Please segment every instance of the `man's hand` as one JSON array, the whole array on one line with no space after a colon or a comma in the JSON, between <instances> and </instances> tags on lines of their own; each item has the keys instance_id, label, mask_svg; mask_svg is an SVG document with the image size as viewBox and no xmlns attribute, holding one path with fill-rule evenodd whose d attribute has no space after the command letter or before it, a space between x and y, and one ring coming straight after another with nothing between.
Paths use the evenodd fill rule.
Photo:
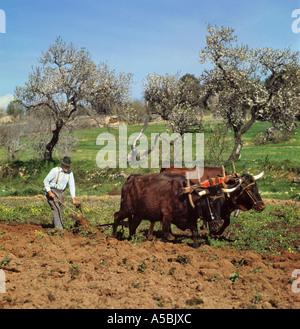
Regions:
<instances>
[{"instance_id":1,"label":"man's hand","mask_svg":"<svg viewBox=\"0 0 300 329\"><path fill-rule=\"evenodd\" d=\"M49 197L54 199L55 197L54 193L50 190L49 192L48 190L48 193Z\"/></svg>"},{"instance_id":2,"label":"man's hand","mask_svg":"<svg viewBox=\"0 0 300 329\"><path fill-rule=\"evenodd\" d=\"M77 207L79 207L81 205L79 201L78 203L74 197L72 200L72 204Z\"/></svg>"}]
</instances>

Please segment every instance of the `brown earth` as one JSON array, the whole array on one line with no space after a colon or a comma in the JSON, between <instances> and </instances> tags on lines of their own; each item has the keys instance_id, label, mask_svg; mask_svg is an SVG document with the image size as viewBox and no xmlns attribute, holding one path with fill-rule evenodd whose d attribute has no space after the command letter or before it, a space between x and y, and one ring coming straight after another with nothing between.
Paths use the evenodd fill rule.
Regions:
<instances>
[{"instance_id":1,"label":"brown earth","mask_svg":"<svg viewBox=\"0 0 300 329\"><path fill-rule=\"evenodd\" d=\"M135 244L106 237L98 231L86 236L64 232L57 232L34 225L26 224L22 225L0 225L0 265L6 276L6 293L0 293L0 308L102 308L107 309L152 308L300 308L300 293L292 292L292 273L294 269L300 269L300 255L287 253L277 256L261 255L251 251L239 252L233 249L202 246L196 250L184 244L164 243L157 241Z\"/></svg>"}]
</instances>

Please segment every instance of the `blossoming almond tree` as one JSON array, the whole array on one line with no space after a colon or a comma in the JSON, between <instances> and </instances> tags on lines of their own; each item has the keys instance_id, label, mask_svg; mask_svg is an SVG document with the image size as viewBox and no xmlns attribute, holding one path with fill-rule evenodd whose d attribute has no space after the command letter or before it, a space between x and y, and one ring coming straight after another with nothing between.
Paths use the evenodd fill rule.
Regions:
<instances>
[{"instance_id":1,"label":"blossoming almond tree","mask_svg":"<svg viewBox=\"0 0 300 329\"><path fill-rule=\"evenodd\" d=\"M201 78L208 93L217 95L218 103L216 107L216 114L224 118L233 129L235 141L235 145L229 159L239 158L243 146L242 135L247 132L260 115L280 127L287 127L292 128L295 124L295 116L299 108L299 79L298 52L294 52L287 48L282 50L267 48L250 49L247 45L238 45L234 29L208 25L207 29L206 46L200 52L200 63L203 64L208 61L212 63L213 69L203 71ZM250 112L250 118L247 118L247 112Z\"/></svg>"},{"instance_id":2,"label":"blossoming almond tree","mask_svg":"<svg viewBox=\"0 0 300 329\"><path fill-rule=\"evenodd\" d=\"M73 113L77 111L80 106L86 109L92 109L98 112L106 110L111 106L122 104L128 95L131 76L130 74L117 76L114 71L110 71L109 67L105 64L96 65L91 59L90 53L84 48L77 49L72 43L67 44L59 37L42 56L39 60L40 66L33 68L28 80L23 87L17 87L15 93L18 100L22 101L27 110L36 111L37 116L40 108L42 107L48 111L48 115L52 117L55 126L52 132L52 139L47 143L44 155L46 161L52 160L52 152L59 139L60 132L70 119Z\"/></svg>"},{"instance_id":3,"label":"blossoming almond tree","mask_svg":"<svg viewBox=\"0 0 300 329\"><path fill-rule=\"evenodd\" d=\"M162 75L154 73L155 74L147 74L145 80L143 80L143 85L145 92L145 98L149 103L152 113L161 115L164 120L168 120L168 118L173 109L180 103L181 87L179 73L173 75L171 74Z\"/></svg>"},{"instance_id":4,"label":"blossoming almond tree","mask_svg":"<svg viewBox=\"0 0 300 329\"><path fill-rule=\"evenodd\" d=\"M199 105L202 105L201 95L202 96L200 83L194 76L187 74L181 78L179 77L179 73L173 75L169 74L163 75L153 73L155 74L148 74L143 82L145 93L145 98L149 105L153 114L159 114L163 119L168 121L167 125L170 127L173 132L177 132L181 134L201 129L202 119L202 110Z\"/></svg>"}]
</instances>

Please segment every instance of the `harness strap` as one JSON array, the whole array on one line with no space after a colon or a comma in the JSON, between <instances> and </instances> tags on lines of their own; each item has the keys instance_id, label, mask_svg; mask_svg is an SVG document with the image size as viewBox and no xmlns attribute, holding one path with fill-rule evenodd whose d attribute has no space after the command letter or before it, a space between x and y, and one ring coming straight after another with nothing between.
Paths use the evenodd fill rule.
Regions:
<instances>
[{"instance_id":1,"label":"harness strap","mask_svg":"<svg viewBox=\"0 0 300 329\"><path fill-rule=\"evenodd\" d=\"M237 195L239 196L234 197L234 199L232 200L235 205L236 205L236 201L238 197L239 198L244 191L245 191L250 198L251 200L252 198L253 203L256 204L259 202L253 198L253 195L247 191L248 187L253 185L256 183L254 182L251 183L247 185L248 186L242 188L242 191Z\"/></svg>"},{"instance_id":2,"label":"harness strap","mask_svg":"<svg viewBox=\"0 0 300 329\"><path fill-rule=\"evenodd\" d=\"M56 181L56 186L58 183L60 174L61 170L60 172L60 167L58 167L58 173ZM66 184L69 184L70 176L70 172L68 175L68 183Z\"/></svg>"},{"instance_id":3,"label":"harness strap","mask_svg":"<svg viewBox=\"0 0 300 329\"><path fill-rule=\"evenodd\" d=\"M60 170L58 166L58 173L56 181L56 185L57 185L59 178L60 174Z\"/></svg>"},{"instance_id":4,"label":"harness strap","mask_svg":"<svg viewBox=\"0 0 300 329\"><path fill-rule=\"evenodd\" d=\"M250 192L247 190L245 190L248 195L252 200L254 205L255 205L259 202L256 200L255 200L252 193L248 193Z\"/></svg>"},{"instance_id":5,"label":"harness strap","mask_svg":"<svg viewBox=\"0 0 300 329\"><path fill-rule=\"evenodd\" d=\"M215 220L210 204L209 199L207 196L207 201L209 212L210 212L211 220L214 221Z\"/></svg>"}]
</instances>

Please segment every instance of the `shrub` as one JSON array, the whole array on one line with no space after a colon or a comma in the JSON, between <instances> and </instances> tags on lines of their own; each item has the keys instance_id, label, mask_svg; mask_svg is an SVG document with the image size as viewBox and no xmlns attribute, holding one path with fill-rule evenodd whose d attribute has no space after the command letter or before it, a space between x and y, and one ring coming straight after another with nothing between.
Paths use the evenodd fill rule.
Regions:
<instances>
[{"instance_id":1,"label":"shrub","mask_svg":"<svg viewBox=\"0 0 300 329\"><path fill-rule=\"evenodd\" d=\"M219 166L224 164L225 160L229 155L227 151L230 149L230 141L227 137L229 130L227 123L220 123L212 124L210 133L205 133L205 143L206 159L209 160L205 162L212 166Z\"/></svg>"},{"instance_id":2,"label":"shrub","mask_svg":"<svg viewBox=\"0 0 300 329\"><path fill-rule=\"evenodd\" d=\"M254 144L257 145L264 145L268 143L272 143L277 144L290 140L295 132L293 131L275 129L274 127L272 128L267 128L265 135L261 132L256 135L254 139Z\"/></svg>"}]
</instances>

